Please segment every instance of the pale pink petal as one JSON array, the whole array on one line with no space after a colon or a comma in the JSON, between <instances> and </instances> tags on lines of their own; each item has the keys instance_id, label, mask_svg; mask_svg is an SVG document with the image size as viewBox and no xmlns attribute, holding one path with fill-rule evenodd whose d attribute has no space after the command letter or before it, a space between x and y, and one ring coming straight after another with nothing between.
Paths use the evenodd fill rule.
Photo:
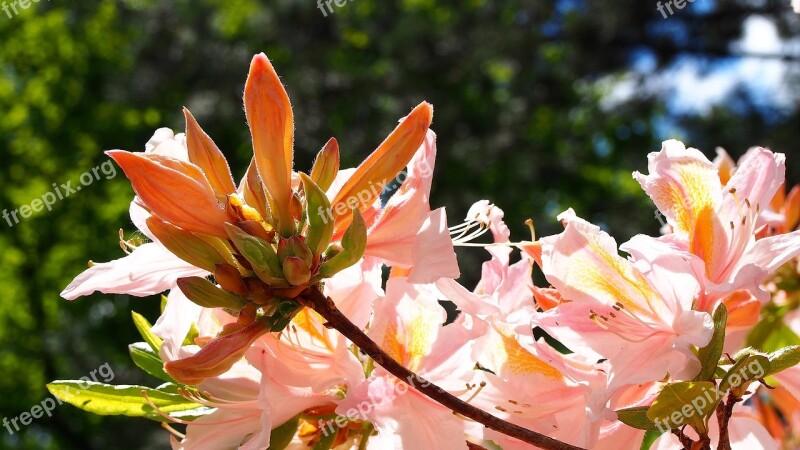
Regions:
<instances>
[{"instance_id":1,"label":"pale pink petal","mask_svg":"<svg viewBox=\"0 0 800 450\"><path fill-rule=\"evenodd\" d=\"M152 328L152 332L163 339L164 343L161 349L162 360L169 361L180 359L189 356L180 350L184 341L193 324L197 322L200 316L202 308L187 298L180 289L176 288L170 291L165 309Z\"/></svg>"},{"instance_id":2,"label":"pale pink petal","mask_svg":"<svg viewBox=\"0 0 800 450\"><path fill-rule=\"evenodd\" d=\"M458 278L460 274L453 245L448 229L445 208L440 208L430 213L422 225L412 248L412 266L408 277L410 282L421 284L432 283L441 278Z\"/></svg>"},{"instance_id":3,"label":"pale pink petal","mask_svg":"<svg viewBox=\"0 0 800 450\"><path fill-rule=\"evenodd\" d=\"M365 328L372 312L373 302L383 297L381 262L375 258L368 257L363 259L358 263L336 274L325 282L324 293L333 299L339 309L355 324L361 328Z\"/></svg>"},{"instance_id":4,"label":"pale pink petal","mask_svg":"<svg viewBox=\"0 0 800 450\"><path fill-rule=\"evenodd\" d=\"M680 141L670 140L663 143L661 151L648 154L648 176L634 171L634 177L664 215L676 232L691 239L695 229L696 222L704 215L714 211L721 200L721 185L717 169L700 151L692 148L687 149Z\"/></svg>"},{"instance_id":5,"label":"pale pink petal","mask_svg":"<svg viewBox=\"0 0 800 450\"><path fill-rule=\"evenodd\" d=\"M189 160L185 134L181 133L175 134L170 128L159 128L145 146L145 153L166 156L185 161Z\"/></svg>"},{"instance_id":6,"label":"pale pink petal","mask_svg":"<svg viewBox=\"0 0 800 450\"><path fill-rule=\"evenodd\" d=\"M386 261L390 265L409 266L413 264L413 247L419 230L430 214L429 197L436 154L436 135L429 129L425 141L409 163L406 175L398 175L397 180L403 182L388 200L380 212L376 221L369 230L366 255L378 257Z\"/></svg>"},{"instance_id":7,"label":"pale pink petal","mask_svg":"<svg viewBox=\"0 0 800 450\"><path fill-rule=\"evenodd\" d=\"M463 421L449 410L411 390L407 390L407 385L381 377L374 377L350 392L337 409L338 414L371 421L378 432L377 441L382 445L369 448L379 448L383 450L423 449L452 450L467 450Z\"/></svg>"},{"instance_id":8,"label":"pale pink petal","mask_svg":"<svg viewBox=\"0 0 800 450\"><path fill-rule=\"evenodd\" d=\"M147 243L139 246L128 256L106 263L97 263L79 275L62 291L61 296L68 300L73 300L78 297L90 294L97 291L109 294L127 294L140 297L158 294L174 287L178 278L193 276L206 276L207 272L191 265L173 255L158 243Z\"/></svg>"}]
</instances>

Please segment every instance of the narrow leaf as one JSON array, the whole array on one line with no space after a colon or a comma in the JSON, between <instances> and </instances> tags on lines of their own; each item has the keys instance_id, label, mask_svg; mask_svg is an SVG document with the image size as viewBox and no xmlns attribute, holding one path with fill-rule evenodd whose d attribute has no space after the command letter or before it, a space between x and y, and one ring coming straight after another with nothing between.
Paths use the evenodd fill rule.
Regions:
<instances>
[{"instance_id":1,"label":"narrow leaf","mask_svg":"<svg viewBox=\"0 0 800 450\"><path fill-rule=\"evenodd\" d=\"M146 400L143 393L147 394L152 403L164 413L193 410L203 406L189 401L176 393L168 393L158 389L132 385L112 385L88 381L74 380L55 381L47 385L48 390L56 397L85 411L100 415L121 415L135 417L143 417L155 420L163 420Z\"/></svg>"},{"instance_id":2,"label":"narrow leaf","mask_svg":"<svg viewBox=\"0 0 800 450\"><path fill-rule=\"evenodd\" d=\"M698 358L702 365L700 373L695 377L695 381L708 381L712 379L723 351L726 327L728 315L727 309L724 304L720 304L714 313L713 319L714 323L714 330L711 341L704 347L699 350L698 354Z\"/></svg>"},{"instance_id":3,"label":"narrow leaf","mask_svg":"<svg viewBox=\"0 0 800 450\"><path fill-rule=\"evenodd\" d=\"M299 426L299 415L298 415L272 430L270 436L270 445L267 450L283 450L290 444L294 437Z\"/></svg>"},{"instance_id":4,"label":"narrow leaf","mask_svg":"<svg viewBox=\"0 0 800 450\"><path fill-rule=\"evenodd\" d=\"M132 359L136 365L147 373L163 381L170 382L175 382L163 369L163 363L157 353L155 353L145 342L141 342L137 343L129 344L129 352Z\"/></svg>"},{"instance_id":5,"label":"narrow leaf","mask_svg":"<svg viewBox=\"0 0 800 450\"><path fill-rule=\"evenodd\" d=\"M795 366L800 362L800 346L789 346L774 352L769 355L768 358L770 363L768 375L774 374Z\"/></svg>"},{"instance_id":6,"label":"narrow leaf","mask_svg":"<svg viewBox=\"0 0 800 450\"><path fill-rule=\"evenodd\" d=\"M334 225L332 217L330 216L331 206L330 202L322 187L318 185L313 180L303 173L299 173L303 183L307 204L307 210L308 232L306 237L308 246L315 256L321 255L327 248L331 241L334 229Z\"/></svg>"},{"instance_id":7,"label":"narrow leaf","mask_svg":"<svg viewBox=\"0 0 800 450\"><path fill-rule=\"evenodd\" d=\"M131 312L134 325L142 337L149 345L154 352L159 352L163 341L164 340L154 334L151 331L152 326L148 320L143 316L133 311Z\"/></svg>"}]
</instances>

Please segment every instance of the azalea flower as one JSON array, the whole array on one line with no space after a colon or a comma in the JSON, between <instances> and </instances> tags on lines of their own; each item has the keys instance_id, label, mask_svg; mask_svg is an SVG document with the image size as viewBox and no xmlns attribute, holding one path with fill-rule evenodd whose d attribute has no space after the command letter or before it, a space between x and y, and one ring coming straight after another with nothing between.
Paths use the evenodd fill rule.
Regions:
<instances>
[{"instance_id":1,"label":"azalea flower","mask_svg":"<svg viewBox=\"0 0 800 450\"><path fill-rule=\"evenodd\" d=\"M460 319L475 331L472 359L489 372L480 375L482 389L474 397L472 404L520 426L541 432L573 445L586 446L596 441L600 427L599 420L605 404L588 404L603 397L596 392L605 388L607 367L576 355L566 356L535 340L530 324L535 314L532 278L533 261L523 253L522 259L514 264L510 263L513 247L509 246L510 231L503 221L503 210L485 200L473 205L467 216L483 223L492 232L494 243L485 246L492 258L483 264L482 277L473 291L468 290L452 279L441 279L435 284L445 298L455 303L461 312ZM480 433L484 439L493 441L506 450L531 448L531 446L491 430L485 430Z\"/></svg>"},{"instance_id":2,"label":"azalea flower","mask_svg":"<svg viewBox=\"0 0 800 450\"><path fill-rule=\"evenodd\" d=\"M740 160L737 169L723 187L718 170L700 151L673 140L664 142L661 152L649 154L649 174L634 173L634 177L653 200L672 228L672 233L662 239L694 255L702 262L695 267L707 294L731 292L741 289L747 289L764 302L768 294L759 287L769 274L800 252L800 231L756 240L754 236L759 229L758 218L784 180L785 168L785 156L759 147L753 148Z\"/></svg>"},{"instance_id":3,"label":"azalea flower","mask_svg":"<svg viewBox=\"0 0 800 450\"><path fill-rule=\"evenodd\" d=\"M559 216L566 229L560 235L542 238L542 269L547 279L567 302L533 317L532 324L543 329L571 350L596 360L607 359L611 368L608 387L610 391L626 385L661 380L668 376L674 379L691 379L699 369L699 363L691 350L693 346L702 347L710 341L713 326L710 314L692 310L692 304L699 291L699 285L689 264L678 254L666 254L646 265L633 263L619 256L615 240L597 227L577 217L571 209Z\"/></svg>"},{"instance_id":4,"label":"azalea flower","mask_svg":"<svg viewBox=\"0 0 800 450\"><path fill-rule=\"evenodd\" d=\"M406 277L393 276L387 282L386 297L377 304L368 335L394 359L423 378L456 395L464 395L466 400L475 387L470 382L475 374L474 365L471 361L471 332L458 321L443 327L446 317L445 310L436 302L437 292L431 285L417 285L409 283ZM422 379L399 380L382 368L376 367L367 380L350 391L336 410L338 414L373 423L379 434L370 439L368 448L381 449L425 448L466 449L464 420L412 388Z\"/></svg>"}]
</instances>

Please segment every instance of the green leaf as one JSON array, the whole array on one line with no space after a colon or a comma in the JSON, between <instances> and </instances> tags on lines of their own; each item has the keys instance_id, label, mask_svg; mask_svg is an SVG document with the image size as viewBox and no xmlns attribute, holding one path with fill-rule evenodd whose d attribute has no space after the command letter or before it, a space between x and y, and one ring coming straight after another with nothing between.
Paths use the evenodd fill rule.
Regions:
<instances>
[{"instance_id":1,"label":"green leaf","mask_svg":"<svg viewBox=\"0 0 800 450\"><path fill-rule=\"evenodd\" d=\"M290 444L298 429L300 416L298 415L271 431L270 441L270 445L267 450L283 450Z\"/></svg>"},{"instance_id":2,"label":"green leaf","mask_svg":"<svg viewBox=\"0 0 800 450\"><path fill-rule=\"evenodd\" d=\"M258 237L250 235L234 225L226 223L225 228L230 238L242 256L249 261L258 277L270 285L279 287L286 286L286 282L282 279L282 270L279 262L277 253L272 244Z\"/></svg>"},{"instance_id":3,"label":"green leaf","mask_svg":"<svg viewBox=\"0 0 800 450\"><path fill-rule=\"evenodd\" d=\"M770 362L766 355L760 354L746 354L737 360L720 381L719 389L721 393L726 393L730 390L735 389L738 391L744 390L749 382L766 376L770 369Z\"/></svg>"},{"instance_id":4,"label":"green leaf","mask_svg":"<svg viewBox=\"0 0 800 450\"><path fill-rule=\"evenodd\" d=\"M88 381L72 380L63 381L59 380L47 385L48 390L56 397L85 411L100 415L120 415L134 417L144 417L152 420L165 421L146 400L143 393L147 394L153 404L164 413L183 412L195 410L199 413L207 413L206 408L197 403L191 402L176 393L164 392L169 385L156 389L141 386L129 385L121 385L117 386Z\"/></svg>"},{"instance_id":5,"label":"green leaf","mask_svg":"<svg viewBox=\"0 0 800 450\"><path fill-rule=\"evenodd\" d=\"M800 345L800 337L796 334L784 323L783 319L789 308L783 308L765 307L762 313L762 317L758 324L750 331L747 338L746 345L764 352L773 352L785 347L793 345Z\"/></svg>"},{"instance_id":6,"label":"green leaf","mask_svg":"<svg viewBox=\"0 0 800 450\"><path fill-rule=\"evenodd\" d=\"M129 344L129 352L132 359L136 365L147 373L161 380L169 382L175 382L163 369L163 363L157 353L153 352L151 348L144 342L137 343Z\"/></svg>"},{"instance_id":7,"label":"green leaf","mask_svg":"<svg viewBox=\"0 0 800 450\"><path fill-rule=\"evenodd\" d=\"M768 355L769 363L769 371L767 375L775 374L792 367L800 363L800 346L795 345L783 348Z\"/></svg>"},{"instance_id":8,"label":"green leaf","mask_svg":"<svg viewBox=\"0 0 800 450\"><path fill-rule=\"evenodd\" d=\"M151 330L152 326L145 317L133 311L131 312L134 324L142 337L150 346L154 352L159 352L163 341L161 338L153 334Z\"/></svg>"},{"instance_id":9,"label":"green leaf","mask_svg":"<svg viewBox=\"0 0 800 450\"><path fill-rule=\"evenodd\" d=\"M702 365L700 373L695 377L695 381L707 381L712 380L723 351L726 326L728 315L727 309L724 304L720 304L714 313L713 319L714 323L714 331L710 342L698 351L698 358Z\"/></svg>"},{"instance_id":10,"label":"green leaf","mask_svg":"<svg viewBox=\"0 0 800 450\"><path fill-rule=\"evenodd\" d=\"M353 209L353 217L352 222L345 232L341 242L343 250L328 260L324 262L320 268L319 274L321 278L328 278L342 270L346 269L359 261L363 255L366 248L367 234L366 225L362 216L358 209Z\"/></svg>"},{"instance_id":11,"label":"green leaf","mask_svg":"<svg viewBox=\"0 0 800 450\"><path fill-rule=\"evenodd\" d=\"M315 256L321 255L327 248L330 242L334 232L334 221L329 215L331 204L326 194L313 180L303 173L299 173L303 183L307 205L306 211L308 223L307 244Z\"/></svg>"},{"instance_id":12,"label":"green leaf","mask_svg":"<svg viewBox=\"0 0 800 450\"><path fill-rule=\"evenodd\" d=\"M640 407L635 407L616 410L618 420L634 428L642 430L658 430L658 428L654 422L648 418L647 413L649 406L644 406Z\"/></svg>"},{"instance_id":13,"label":"green leaf","mask_svg":"<svg viewBox=\"0 0 800 450\"><path fill-rule=\"evenodd\" d=\"M650 430L645 433L641 446L640 445L640 450L649 450L654 442L663 434L659 431L654 431Z\"/></svg>"},{"instance_id":14,"label":"green leaf","mask_svg":"<svg viewBox=\"0 0 800 450\"><path fill-rule=\"evenodd\" d=\"M177 280L178 286L187 298L197 305L206 308L222 308L238 312L248 303L247 299L219 288L215 284L203 277L185 277Z\"/></svg>"},{"instance_id":15,"label":"green leaf","mask_svg":"<svg viewBox=\"0 0 800 450\"><path fill-rule=\"evenodd\" d=\"M688 424L701 431L705 430L705 420L714 410L721 397L717 395L715 383L704 381L700 382L679 382L670 384L664 387L654 402L647 411L647 417L655 423L657 427L664 429L673 429Z\"/></svg>"}]
</instances>

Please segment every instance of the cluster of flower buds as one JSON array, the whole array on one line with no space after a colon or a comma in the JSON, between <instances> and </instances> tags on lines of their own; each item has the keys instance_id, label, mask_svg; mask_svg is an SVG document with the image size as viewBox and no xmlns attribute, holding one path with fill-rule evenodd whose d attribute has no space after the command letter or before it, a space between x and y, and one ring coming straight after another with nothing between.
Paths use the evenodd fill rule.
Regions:
<instances>
[{"instance_id":1,"label":"cluster of flower buds","mask_svg":"<svg viewBox=\"0 0 800 450\"><path fill-rule=\"evenodd\" d=\"M189 112L185 109L187 161L159 154L135 153L116 150L107 152L120 166L131 181L140 203L151 215L145 222L155 238L172 253L192 265L213 274L214 283L203 276L178 279L178 286L189 299L203 307L224 309L238 318L237 322L226 326L216 340L192 357L168 363L165 368L175 379L189 383L226 371L259 336L267 332L282 330L302 307L296 299L306 290L359 261L367 245L367 226L361 214L379 200L380 193L367 187L385 184L406 166L424 140L432 118L432 107L424 102L413 110L377 150L361 164L332 197L328 195L339 173L339 146L333 138L319 152L310 174L293 172L293 116L288 97L268 58L261 54L254 57L245 89L245 108L252 135L254 158L239 188L235 187L229 167L221 151Z\"/></svg>"}]
</instances>

